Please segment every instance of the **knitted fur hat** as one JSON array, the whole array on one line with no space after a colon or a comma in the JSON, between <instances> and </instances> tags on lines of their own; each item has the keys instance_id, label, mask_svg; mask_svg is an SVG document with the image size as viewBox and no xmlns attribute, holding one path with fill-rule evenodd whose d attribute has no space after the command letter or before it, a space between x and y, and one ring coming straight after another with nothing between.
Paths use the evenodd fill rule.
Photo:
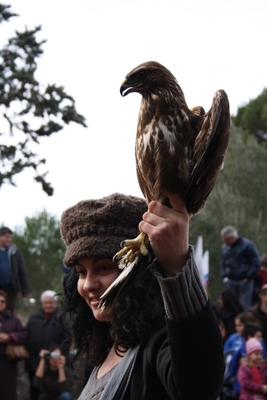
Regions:
<instances>
[{"instance_id":1,"label":"knitted fur hat","mask_svg":"<svg viewBox=\"0 0 267 400\"><path fill-rule=\"evenodd\" d=\"M245 346L246 346L246 350L247 356L253 353L254 352L259 351L263 352L263 348L259 340L255 338L251 338L247 340Z\"/></svg>"},{"instance_id":2,"label":"knitted fur hat","mask_svg":"<svg viewBox=\"0 0 267 400\"><path fill-rule=\"evenodd\" d=\"M137 236L139 232L138 225L142 218L143 213L148 209L145 200L132 196L127 196L123 194L115 193L101 199L95 199L82 201L63 212L60 226L62 238L67 247L67 250L63 262L68 267L73 267L79 258L85 257L102 258L112 258L116 252L120 250L120 244L123 240L133 238Z\"/></svg>"}]
</instances>

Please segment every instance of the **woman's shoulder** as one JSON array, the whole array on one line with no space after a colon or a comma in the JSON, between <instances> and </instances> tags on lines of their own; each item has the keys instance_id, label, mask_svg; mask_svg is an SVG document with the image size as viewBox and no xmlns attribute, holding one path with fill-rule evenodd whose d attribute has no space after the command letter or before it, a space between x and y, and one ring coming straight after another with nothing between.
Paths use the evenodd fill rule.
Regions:
<instances>
[{"instance_id":1,"label":"woman's shoulder","mask_svg":"<svg viewBox=\"0 0 267 400\"><path fill-rule=\"evenodd\" d=\"M3 316L3 317L9 320L16 321L17 323L17 321L21 323L20 317L14 314L14 311L11 309L8 308L4 311Z\"/></svg>"}]
</instances>

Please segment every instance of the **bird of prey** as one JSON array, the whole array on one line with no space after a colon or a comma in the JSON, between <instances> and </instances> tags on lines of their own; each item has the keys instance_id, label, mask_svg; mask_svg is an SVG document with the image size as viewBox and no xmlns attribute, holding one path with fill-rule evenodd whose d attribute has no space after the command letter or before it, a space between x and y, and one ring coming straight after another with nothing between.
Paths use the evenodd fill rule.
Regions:
<instances>
[{"instance_id":1,"label":"bird of prey","mask_svg":"<svg viewBox=\"0 0 267 400\"><path fill-rule=\"evenodd\" d=\"M210 110L206 113L201 105L189 110L182 90L173 74L166 68L157 62L151 61L137 66L127 74L120 88L121 95L125 96L136 91L142 96L137 127L135 150L137 177L142 192L148 204L153 199L170 206L166 193L180 193L186 205L190 217L202 210L220 172L228 146L230 131L230 117L228 97L224 90L218 90L214 95ZM119 261L119 267L124 270L102 297L102 306L110 303L111 294L117 286L121 286L126 276L132 274L136 266L147 254L149 247L149 241L146 235L141 233L137 239L124 241L124 247L115 256Z\"/></svg>"}]
</instances>

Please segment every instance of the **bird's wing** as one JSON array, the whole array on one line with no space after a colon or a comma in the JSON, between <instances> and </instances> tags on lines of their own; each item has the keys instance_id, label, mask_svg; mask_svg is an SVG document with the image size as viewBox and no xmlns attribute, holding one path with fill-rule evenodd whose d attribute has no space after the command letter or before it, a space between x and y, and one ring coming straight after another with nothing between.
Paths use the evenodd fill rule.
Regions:
<instances>
[{"instance_id":1,"label":"bird's wing","mask_svg":"<svg viewBox=\"0 0 267 400\"><path fill-rule=\"evenodd\" d=\"M192 108L191 111L192 112L196 115L201 116L199 115L204 115L205 113L205 111L203 107L201 106L196 106Z\"/></svg>"},{"instance_id":2,"label":"bird's wing","mask_svg":"<svg viewBox=\"0 0 267 400\"><path fill-rule=\"evenodd\" d=\"M228 97L222 89L215 93L211 109L203 118L203 124L195 140L193 151L193 156L194 166L184 198L189 214L195 214L201 210L204 206L208 196L213 188L219 173L223 165L224 158L227 150L230 136L230 117Z\"/></svg>"}]
</instances>

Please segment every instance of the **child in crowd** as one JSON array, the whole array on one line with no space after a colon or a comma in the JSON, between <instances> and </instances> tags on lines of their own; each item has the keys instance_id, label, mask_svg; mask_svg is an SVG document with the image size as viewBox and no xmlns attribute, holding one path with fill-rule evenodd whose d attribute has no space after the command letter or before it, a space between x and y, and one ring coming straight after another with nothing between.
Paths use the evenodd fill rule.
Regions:
<instances>
[{"instance_id":1,"label":"child in crowd","mask_svg":"<svg viewBox=\"0 0 267 400\"><path fill-rule=\"evenodd\" d=\"M244 309L240 302L236 292L231 289L227 288L228 289L223 290L219 296L217 302L218 303L217 314L220 320L222 320L226 331L226 341L231 334L235 333L235 319L237 315L244 312Z\"/></svg>"},{"instance_id":2,"label":"child in crowd","mask_svg":"<svg viewBox=\"0 0 267 400\"><path fill-rule=\"evenodd\" d=\"M241 390L240 393L239 400L263 400L267 399L267 364L264 360L262 355L263 353L263 349L260 341L255 338L250 338L246 343L246 350L247 356L242 361L240 366L238 370L238 378Z\"/></svg>"},{"instance_id":3,"label":"child in crowd","mask_svg":"<svg viewBox=\"0 0 267 400\"><path fill-rule=\"evenodd\" d=\"M248 323L248 317L246 313L244 312L245 313L238 314L235 319L235 328L236 332L229 336L224 345L224 353L225 353L230 350L234 351L238 349L242 344L243 340L242 334L246 323Z\"/></svg>"},{"instance_id":4,"label":"child in crowd","mask_svg":"<svg viewBox=\"0 0 267 400\"><path fill-rule=\"evenodd\" d=\"M247 357L246 348L246 341L252 338L255 338L259 340L262 346L263 350L263 357L265 361L266 359L267 351L266 346L263 340L262 335L262 329L258 326L250 324L246 324L244 328L242 336L243 341L241 345L233 354L229 364L228 373L228 378L231 382L236 397L238 397L240 392L240 386L237 377L238 370L240 363L240 359Z\"/></svg>"}]
</instances>

